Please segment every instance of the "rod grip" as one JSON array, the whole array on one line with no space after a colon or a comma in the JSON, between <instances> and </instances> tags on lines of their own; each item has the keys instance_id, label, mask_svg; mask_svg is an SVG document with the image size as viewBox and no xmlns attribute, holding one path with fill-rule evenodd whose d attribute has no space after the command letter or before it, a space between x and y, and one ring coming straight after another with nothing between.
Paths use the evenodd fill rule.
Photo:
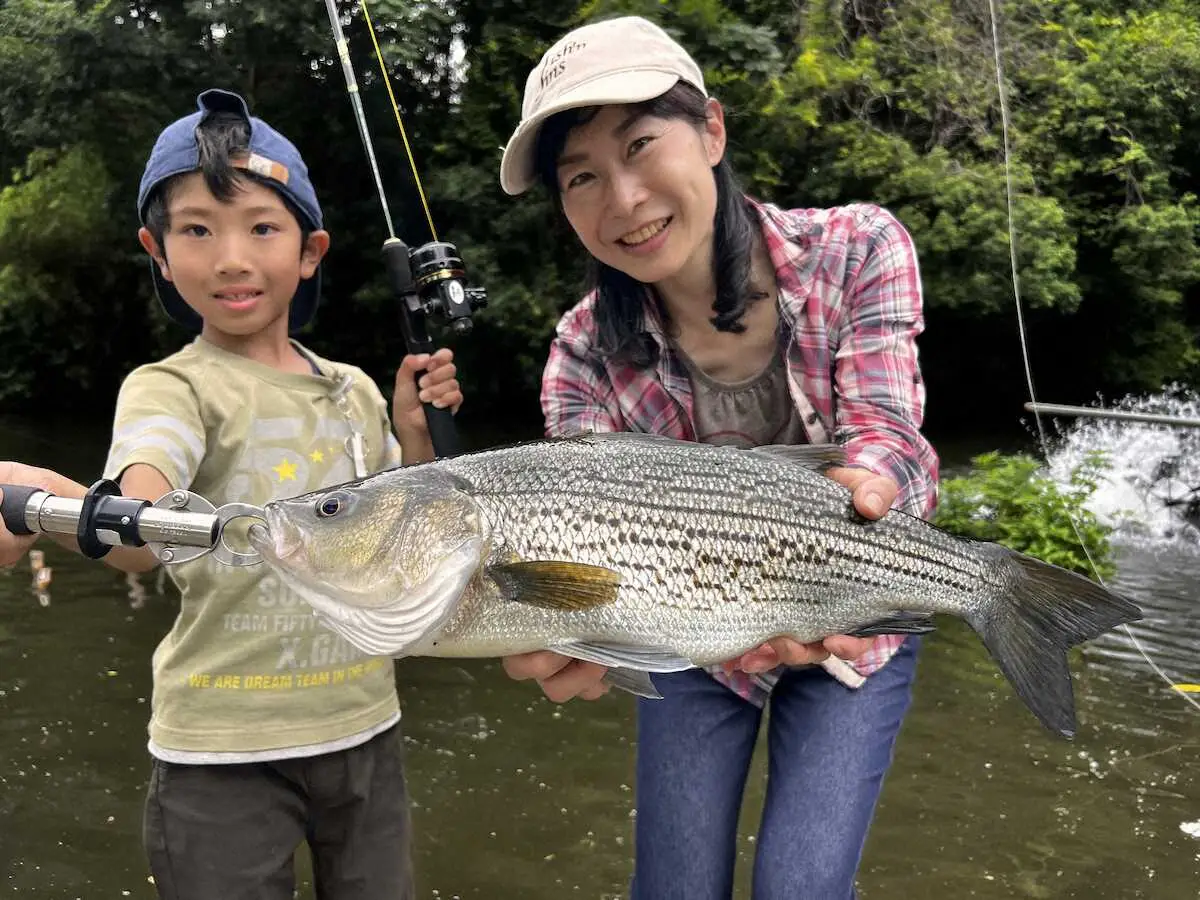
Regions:
<instances>
[{"instance_id":1,"label":"rod grip","mask_svg":"<svg viewBox=\"0 0 1200 900\"><path fill-rule=\"evenodd\" d=\"M36 533L27 526L25 514L27 505L31 496L44 490L40 488L18 485L2 484L0 488L3 493L3 497L0 501L0 515L7 529L15 535L28 535Z\"/></svg>"},{"instance_id":2,"label":"rod grip","mask_svg":"<svg viewBox=\"0 0 1200 900\"><path fill-rule=\"evenodd\" d=\"M451 410L447 408L439 408L427 403L423 405L432 444L436 458L457 456L460 452L457 428Z\"/></svg>"}]
</instances>

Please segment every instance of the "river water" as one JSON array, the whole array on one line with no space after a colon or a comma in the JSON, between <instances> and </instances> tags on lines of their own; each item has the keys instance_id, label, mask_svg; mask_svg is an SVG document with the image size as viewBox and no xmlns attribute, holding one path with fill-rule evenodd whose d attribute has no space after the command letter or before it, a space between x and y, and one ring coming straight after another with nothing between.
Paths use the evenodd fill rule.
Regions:
<instances>
[{"instance_id":1,"label":"river water","mask_svg":"<svg viewBox=\"0 0 1200 900\"><path fill-rule=\"evenodd\" d=\"M974 635L956 621L942 621L922 653L914 706L901 737L860 872L861 898L1076 898L1194 900L1200 893L1200 713L1152 672L1124 634L1114 632L1072 657L1081 730L1073 743L1046 733L1012 694ZM141 807L148 769L145 741L152 649L174 619L175 596L157 590L153 575L137 580L45 545L54 580L40 597L24 565L0 577L0 896L47 898L154 897L140 843ZM555 706L528 685L511 682L492 661L407 660L396 663L404 716L420 898L504 899L619 898L630 875L634 757L633 700L625 695ZM1134 633L1171 682L1200 682L1200 553L1193 542L1143 537L1121 547L1114 586L1144 606L1146 617ZM0 421L0 458L35 460L87 481L101 468L105 435L67 423L60 428ZM749 897L749 872L766 771L758 757L748 786L739 846L738 897ZM299 897L313 897L303 858Z\"/></svg>"}]
</instances>

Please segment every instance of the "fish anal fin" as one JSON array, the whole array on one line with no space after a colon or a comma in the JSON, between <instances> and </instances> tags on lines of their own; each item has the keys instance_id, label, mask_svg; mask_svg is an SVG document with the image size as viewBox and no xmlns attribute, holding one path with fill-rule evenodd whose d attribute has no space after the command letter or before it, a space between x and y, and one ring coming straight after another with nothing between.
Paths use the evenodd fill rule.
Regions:
<instances>
[{"instance_id":1,"label":"fish anal fin","mask_svg":"<svg viewBox=\"0 0 1200 900\"><path fill-rule=\"evenodd\" d=\"M847 632L851 636L867 638L888 634L912 634L916 635L927 634L935 630L935 624L933 616L928 614L899 612L877 620Z\"/></svg>"},{"instance_id":2,"label":"fish anal fin","mask_svg":"<svg viewBox=\"0 0 1200 900\"><path fill-rule=\"evenodd\" d=\"M673 672L693 668L694 664L669 647L648 647L609 641L592 641L581 640L560 643L548 648L564 655L610 667L646 672Z\"/></svg>"},{"instance_id":3,"label":"fish anal fin","mask_svg":"<svg viewBox=\"0 0 1200 900\"><path fill-rule=\"evenodd\" d=\"M656 700L663 699L661 694L654 685L648 672L624 668L610 668L603 679L607 683L613 687L626 691L639 697Z\"/></svg>"}]
</instances>

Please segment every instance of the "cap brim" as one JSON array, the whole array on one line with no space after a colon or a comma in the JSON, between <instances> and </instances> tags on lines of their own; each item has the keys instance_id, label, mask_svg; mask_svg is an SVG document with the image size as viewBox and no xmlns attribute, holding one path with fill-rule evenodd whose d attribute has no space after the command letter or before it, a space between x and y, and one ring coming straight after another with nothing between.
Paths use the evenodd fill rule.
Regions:
<instances>
[{"instance_id":1,"label":"cap brim","mask_svg":"<svg viewBox=\"0 0 1200 900\"><path fill-rule=\"evenodd\" d=\"M566 92L556 100L519 124L505 148L501 162L500 180L503 190L510 195L518 195L529 189L536 181L534 154L541 126L550 117L564 110L601 105L639 103L659 96L667 92L681 78L677 73L648 68L643 70L625 71L587 81Z\"/></svg>"},{"instance_id":2,"label":"cap brim","mask_svg":"<svg viewBox=\"0 0 1200 900\"><path fill-rule=\"evenodd\" d=\"M199 333L203 326L203 320L183 299L174 285L163 277L157 263L151 260L150 264L155 290L161 306L171 319L194 333ZM309 324L314 316L320 299L321 279L321 270L319 265L317 270L311 278L301 281L289 309L289 333L296 333Z\"/></svg>"}]
</instances>

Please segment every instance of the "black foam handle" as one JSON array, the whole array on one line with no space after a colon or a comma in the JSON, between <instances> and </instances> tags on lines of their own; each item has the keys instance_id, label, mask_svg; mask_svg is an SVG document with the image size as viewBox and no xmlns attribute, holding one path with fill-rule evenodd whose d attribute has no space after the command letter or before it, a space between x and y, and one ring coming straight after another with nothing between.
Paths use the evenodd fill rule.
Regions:
<instances>
[{"instance_id":1,"label":"black foam handle","mask_svg":"<svg viewBox=\"0 0 1200 900\"><path fill-rule=\"evenodd\" d=\"M439 458L457 456L460 452L457 428L451 410L447 408L439 408L427 403L423 405L431 440L434 450L435 456Z\"/></svg>"},{"instance_id":2,"label":"black foam handle","mask_svg":"<svg viewBox=\"0 0 1200 900\"><path fill-rule=\"evenodd\" d=\"M44 489L30 486L3 484L0 488L3 492L3 498L0 502L0 516L3 520L5 526L13 535L28 535L36 533L27 527L25 516L25 511L30 496Z\"/></svg>"}]
</instances>

